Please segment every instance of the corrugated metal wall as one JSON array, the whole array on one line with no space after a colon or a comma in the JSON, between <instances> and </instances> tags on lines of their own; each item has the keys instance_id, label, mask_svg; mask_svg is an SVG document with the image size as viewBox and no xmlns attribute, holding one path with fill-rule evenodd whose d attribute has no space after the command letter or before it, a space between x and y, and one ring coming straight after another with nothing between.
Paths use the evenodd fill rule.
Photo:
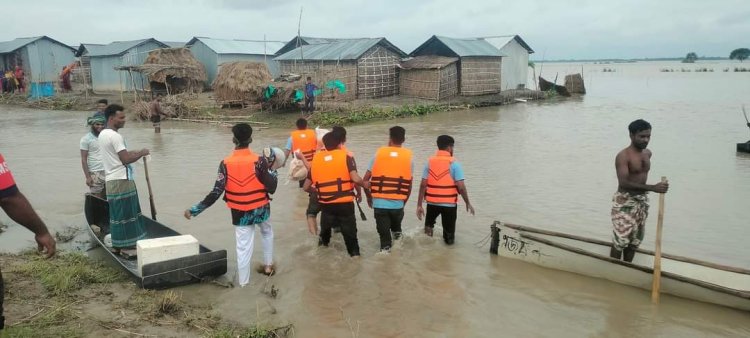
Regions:
<instances>
[{"instance_id":1,"label":"corrugated metal wall","mask_svg":"<svg viewBox=\"0 0 750 338\"><path fill-rule=\"evenodd\" d=\"M126 91L134 89L132 83L135 82L136 88L140 90L148 87L148 80L137 72L132 72L133 82L129 73L125 71L121 72L113 68L128 65L141 65L145 60L149 51L160 48L162 46L154 42L149 42L130 49L123 56L95 56L90 58L91 68L92 85L95 91L119 91L121 88Z\"/></svg>"},{"instance_id":2,"label":"corrugated metal wall","mask_svg":"<svg viewBox=\"0 0 750 338\"><path fill-rule=\"evenodd\" d=\"M278 63L272 59L275 57L271 55L266 56L264 60L264 55L237 54L219 54L218 57L218 64L220 65L224 63L235 61L240 61L261 62L259 63L265 62L271 74L274 78L280 75L280 71Z\"/></svg>"},{"instance_id":3,"label":"corrugated metal wall","mask_svg":"<svg viewBox=\"0 0 750 338\"><path fill-rule=\"evenodd\" d=\"M197 41L193 44L189 48L194 57L204 66L207 73L207 86L211 87L212 84L218 73L218 63L219 65L218 55L211 49L207 47L202 41Z\"/></svg>"},{"instance_id":4,"label":"corrugated metal wall","mask_svg":"<svg viewBox=\"0 0 750 338\"><path fill-rule=\"evenodd\" d=\"M75 60L72 50L46 39L41 39L31 43L24 47L26 53L22 53L22 58L29 83L36 82L48 82L57 83L63 67L71 63Z\"/></svg>"},{"instance_id":5,"label":"corrugated metal wall","mask_svg":"<svg viewBox=\"0 0 750 338\"><path fill-rule=\"evenodd\" d=\"M504 54L508 56L502 59L502 72L501 70L502 86L502 90L515 89L520 85L526 86L528 75L528 67L529 55L527 50L523 47L514 39L513 39L500 50Z\"/></svg>"}]
</instances>

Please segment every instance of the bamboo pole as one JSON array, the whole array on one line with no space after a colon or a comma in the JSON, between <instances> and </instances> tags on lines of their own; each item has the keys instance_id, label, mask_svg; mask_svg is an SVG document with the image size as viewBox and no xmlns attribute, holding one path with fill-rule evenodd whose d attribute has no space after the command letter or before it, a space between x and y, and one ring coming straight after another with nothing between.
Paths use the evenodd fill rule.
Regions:
<instances>
[{"instance_id":1,"label":"bamboo pole","mask_svg":"<svg viewBox=\"0 0 750 338\"><path fill-rule=\"evenodd\" d=\"M151 217L155 222L156 220L156 211L153 194L149 175L147 160L148 156L147 157L143 157L144 169L147 185L149 196L149 201L150 207Z\"/></svg>"},{"instance_id":2,"label":"bamboo pole","mask_svg":"<svg viewBox=\"0 0 750 338\"><path fill-rule=\"evenodd\" d=\"M133 86L134 103L140 101L139 95L138 95L135 81L131 70L129 69L128 68L128 73L130 77L132 86Z\"/></svg>"},{"instance_id":3,"label":"bamboo pole","mask_svg":"<svg viewBox=\"0 0 750 338\"><path fill-rule=\"evenodd\" d=\"M659 205L657 222L656 243L654 258L653 280L652 287L652 301L654 304L658 304L660 295L661 263L661 246L662 232L664 213L665 193L659 193ZM667 183L666 176L661 176L661 183Z\"/></svg>"},{"instance_id":4,"label":"bamboo pole","mask_svg":"<svg viewBox=\"0 0 750 338\"><path fill-rule=\"evenodd\" d=\"M123 89L122 80L122 72L118 72L120 88L121 104L124 103ZM93 84L92 87L93 89Z\"/></svg>"}]
</instances>

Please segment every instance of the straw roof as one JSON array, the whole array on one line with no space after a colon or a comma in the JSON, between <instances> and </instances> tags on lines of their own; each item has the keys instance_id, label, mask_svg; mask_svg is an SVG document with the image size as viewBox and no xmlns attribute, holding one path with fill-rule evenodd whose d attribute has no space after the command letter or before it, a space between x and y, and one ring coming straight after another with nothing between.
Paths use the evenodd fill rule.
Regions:
<instances>
[{"instance_id":1,"label":"straw roof","mask_svg":"<svg viewBox=\"0 0 750 338\"><path fill-rule=\"evenodd\" d=\"M217 93L223 91L248 92L254 90L259 86L264 86L273 79L265 63L242 61L236 61L234 62L225 63L220 66L219 72L212 85L213 89Z\"/></svg>"},{"instance_id":2,"label":"straw roof","mask_svg":"<svg viewBox=\"0 0 750 338\"><path fill-rule=\"evenodd\" d=\"M458 58L451 57L435 56L429 55L431 56L421 56L415 57L405 61L402 61L399 66L403 69L440 69L445 67L453 63L458 61Z\"/></svg>"},{"instance_id":3,"label":"straw roof","mask_svg":"<svg viewBox=\"0 0 750 338\"><path fill-rule=\"evenodd\" d=\"M205 69L201 63L197 60L187 48L165 48L163 49L157 49L150 51L148 56L142 65L133 68L148 76L150 81L165 83L167 77L182 78L200 82L208 81Z\"/></svg>"},{"instance_id":4,"label":"straw roof","mask_svg":"<svg viewBox=\"0 0 750 338\"><path fill-rule=\"evenodd\" d=\"M264 63L244 61L236 61L222 64L218 74L212 85L214 96L217 101L229 101L260 102L265 88L272 85L278 89L279 93L274 97L274 101L278 100L279 105L287 101L292 102L289 99L294 90L294 84L290 83L274 82L266 64Z\"/></svg>"}]
</instances>

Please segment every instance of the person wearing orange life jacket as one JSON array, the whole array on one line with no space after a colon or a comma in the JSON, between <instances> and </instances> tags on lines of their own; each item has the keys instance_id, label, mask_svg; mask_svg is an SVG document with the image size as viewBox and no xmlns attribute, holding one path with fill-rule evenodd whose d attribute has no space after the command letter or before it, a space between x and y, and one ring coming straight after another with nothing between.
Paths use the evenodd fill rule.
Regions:
<instances>
[{"instance_id":1,"label":"person wearing orange life jacket","mask_svg":"<svg viewBox=\"0 0 750 338\"><path fill-rule=\"evenodd\" d=\"M309 124L305 118L299 118L296 122L297 130L292 131L290 136L288 139L284 150L286 158L288 158L291 152L298 151L298 150L303 154L306 161L308 162L312 160L313 156L318 148L317 137L315 131L307 128ZM300 181L300 189L305 181Z\"/></svg>"},{"instance_id":2,"label":"person wearing orange life jacket","mask_svg":"<svg viewBox=\"0 0 750 338\"><path fill-rule=\"evenodd\" d=\"M340 126L333 126L330 133L334 135L334 137L338 140L339 144L339 149L343 150L346 154L354 159L355 156L354 153L346 148L345 144L347 140L346 136L347 132L345 128ZM362 191L360 186L355 186L355 196L358 204L362 199ZM338 231L340 229L334 229L334 231Z\"/></svg>"},{"instance_id":3,"label":"person wearing orange life jacket","mask_svg":"<svg viewBox=\"0 0 750 338\"><path fill-rule=\"evenodd\" d=\"M307 120L303 118L299 118L296 122L297 130L293 131L287 141L284 151L287 158L291 152L295 152L295 156L303 162L309 171L312 159L318 148L317 136L314 130L308 128ZM310 230L311 234L317 234L317 216L320 211L318 205L316 192L308 192L308 206L306 210L306 221ZM302 188L305 180L299 180L299 187Z\"/></svg>"},{"instance_id":4,"label":"person wearing orange life jacket","mask_svg":"<svg viewBox=\"0 0 750 338\"><path fill-rule=\"evenodd\" d=\"M332 132L323 136L323 142L326 149L315 154L311 164L311 168L303 188L309 192L316 191L321 212L321 226L319 240L319 246L328 246L331 236L333 226L340 226L349 256L358 257L360 252L357 236L356 219L354 209L354 186L362 186L364 183L357 173L356 164L353 158L340 149L338 140ZM309 229L313 232L317 233L317 229Z\"/></svg>"},{"instance_id":5,"label":"person wearing orange life jacket","mask_svg":"<svg viewBox=\"0 0 750 338\"><path fill-rule=\"evenodd\" d=\"M379 148L371 162L368 170L363 178L366 187L370 192L367 197L368 206L374 209L374 216L378 233L380 238L380 251L390 251L393 239L398 240L401 236L402 230L401 225L404 214L404 205L408 201L412 188L412 180L413 166L411 150L402 147L405 137L405 128L398 126L389 128L389 141L388 146Z\"/></svg>"},{"instance_id":6,"label":"person wearing orange life jacket","mask_svg":"<svg viewBox=\"0 0 750 338\"><path fill-rule=\"evenodd\" d=\"M450 135L440 135L437 139L438 152L429 159L424 169L417 204L417 216L420 221L425 214L422 206L423 201L427 201L427 208L424 231L428 236L432 236L437 216L441 216L443 231L443 237L446 244L451 245L455 240L455 228L457 216L457 207L458 195L460 194L466 204L466 210L474 216L474 209L469 200L468 193L465 187L463 169L453 156L454 145L455 141Z\"/></svg>"},{"instance_id":7,"label":"person wearing orange life jacket","mask_svg":"<svg viewBox=\"0 0 750 338\"><path fill-rule=\"evenodd\" d=\"M184 216L188 219L199 214L215 203L223 193L227 206L231 209L232 221L235 228L239 286L244 287L250 282L250 268L254 242L255 226L259 225L261 234L264 254L264 273L269 275L274 273L273 264L273 232L270 221L270 201L269 194L273 194L277 187L277 172L270 169L275 159L257 155L248 147L251 142L252 129L248 124L240 123L231 128L234 135L233 141L236 146L232 154L226 157L220 164L216 181L214 187L205 199L184 212Z\"/></svg>"}]
</instances>

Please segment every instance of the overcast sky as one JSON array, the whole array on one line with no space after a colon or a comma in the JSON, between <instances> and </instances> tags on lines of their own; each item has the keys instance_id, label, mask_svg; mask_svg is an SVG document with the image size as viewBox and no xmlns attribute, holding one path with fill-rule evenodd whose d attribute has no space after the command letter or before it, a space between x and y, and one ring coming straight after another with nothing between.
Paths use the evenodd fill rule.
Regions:
<instances>
[{"instance_id":1,"label":"overcast sky","mask_svg":"<svg viewBox=\"0 0 750 338\"><path fill-rule=\"evenodd\" d=\"M541 0L315 0L303 1L281 0L165 0L151 1L129 0L0 0L5 11L3 23L0 27L0 41L29 36L47 35L62 42L77 46L81 42L96 43L152 37L167 41L186 41L195 36L237 39L263 39L287 41L296 35L299 10L303 7L301 35L320 37L385 37L408 53L432 35L466 37L520 34L537 53L532 59L631 58L683 56L692 50L700 56L728 56L731 50L740 47L750 47L750 0L583 0L579 1Z\"/></svg>"}]
</instances>

